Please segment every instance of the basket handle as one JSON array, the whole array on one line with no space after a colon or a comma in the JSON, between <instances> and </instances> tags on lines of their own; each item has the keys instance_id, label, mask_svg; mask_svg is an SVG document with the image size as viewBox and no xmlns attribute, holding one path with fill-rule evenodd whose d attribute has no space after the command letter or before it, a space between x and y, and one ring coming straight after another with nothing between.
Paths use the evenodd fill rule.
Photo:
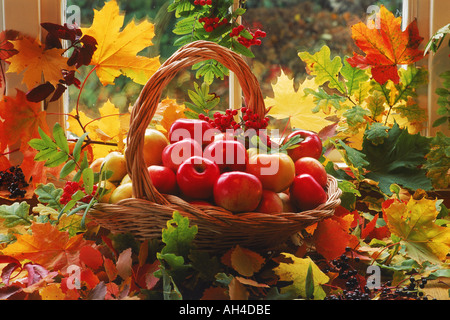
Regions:
<instances>
[{"instance_id":1,"label":"basket handle","mask_svg":"<svg viewBox=\"0 0 450 320\"><path fill-rule=\"evenodd\" d=\"M246 106L261 117L265 116L266 111L259 83L242 57L231 50L209 41L196 41L182 47L166 60L148 81L142 90L131 112L130 127L127 138L126 160L128 172L133 182L133 192L135 198L144 199L163 205L169 205L168 200L157 191L152 184L145 163L143 155L143 149L145 132L155 113L160 102L162 91L180 70L191 66L199 62L212 59L221 63L235 74L241 86Z\"/></svg>"}]
</instances>

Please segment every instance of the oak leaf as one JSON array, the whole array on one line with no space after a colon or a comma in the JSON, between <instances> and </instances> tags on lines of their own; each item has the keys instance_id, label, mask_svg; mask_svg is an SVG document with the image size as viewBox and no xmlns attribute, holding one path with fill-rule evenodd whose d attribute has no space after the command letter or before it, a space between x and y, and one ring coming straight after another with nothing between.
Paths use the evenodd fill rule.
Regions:
<instances>
[{"instance_id":1,"label":"oak leaf","mask_svg":"<svg viewBox=\"0 0 450 320\"><path fill-rule=\"evenodd\" d=\"M94 17L93 22L90 28L82 28L83 34L90 36L96 39L98 43L97 48L93 56L90 64L95 66L97 75L103 85L114 84L114 79L121 75L127 76L135 82L139 84L145 84L147 81L160 66L159 57L149 58L137 55L139 52L152 45L151 41L155 35L153 24L145 20L137 24L133 20L121 31L124 21L124 15L120 14L119 6L115 0L106 3L104 7L100 10L94 10Z\"/></svg>"},{"instance_id":2,"label":"oak leaf","mask_svg":"<svg viewBox=\"0 0 450 320\"><path fill-rule=\"evenodd\" d=\"M31 226L31 233L27 234L17 235L17 241L7 246L2 253L20 260L29 260L44 267L49 270L60 270L72 264L79 264L79 250L86 245L92 244L92 242L83 239L83 234L70 237L68 232L59 231L57 227L47 223L33 223Z\"/></svg>"},{"instance_id":3,"label":"oak leaf","mask_svg":"<svg viewBox=\"0 0 450 320\"><path fill-rule=\"evenodd\" d=\"M18 53L7 60L10 64L7 73L19 73L23 72L23 83L30 89L42 83L42 79L56 87L63 78L62 70L72 71L75 68L67 65L68 58L64 57L65 50L56 48L48 49L37 40L32 39L28 37L23 37L22 39L11 41Z\"/></svg>"},{"instance_id":4,"label":"oak leaf","mask_svg":"<svg viewBox=\"0 0 450 320\"><path fill-rule=\"evenodd\" d=\"M416 201L412 196L408 202L395 199L386 201L383 205L383 210L389 230L400 238L405 244L406 251L409 256L420 263L427 261L439 263L445 259L450 250L450 228L437 225L436 220L438 213L436 200L429 200L425 198Z\"/></svg>"},{"instance_id":5,"label":"oak leaf","mask_svg":"<svg viewBox=\"0 0 450 320\"><path fill-rule=\"evenodd\" d=\"M352 37L357 45L366 55L362 56L355 53L353 57L346 59L353 67L366 68L371 68L372 76L378 83L383 84L391 79L394 83L399 83L400 79L396 65L408 65L418 61L424 57L423 51L418 49L424 38L420 37L416 21L411 22L403 32L402 29L402 17L396 18L386 7L381 6L379 14L379 28L368 26L362 22L352 26Z\"/></svg>"},{"instance_id":6,"label":"oak leaf","mask_svg":"<svg viewBox=\"0 0 450 320\"><path fill-rule=\"evenodd\" d=\"M314 80L306 80L302 83L297 91L294 90L293 81L289 79L287 75L282 71L281 75L279 76L276 84L272 85L274 93L274 98L267 97L265 100L265 105L270 109L268 115L269 115L277 119L285 119L289 118L291 127L299 129L309 130L317 132L333 122L326 119L326 115L323 111L313 112L313 110L316 106L312 95L307 95L303 92L305 88L317 88L317 84L314 83Z\"/></svg>"}]
</instances>

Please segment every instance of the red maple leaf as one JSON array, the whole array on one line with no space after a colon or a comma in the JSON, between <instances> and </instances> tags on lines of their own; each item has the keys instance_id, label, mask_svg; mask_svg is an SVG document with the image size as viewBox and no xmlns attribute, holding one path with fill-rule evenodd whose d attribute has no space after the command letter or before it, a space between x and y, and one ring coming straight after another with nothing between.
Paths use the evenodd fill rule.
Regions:
<instances>
[{"instance_id":1,"label":"red maple leaf","mask_svg":"<svg viewBox=\"0 0 450 320\"><path fill-rule=\"evenodd\" d=\"M371 68L372 76L378 83L383 84L389 80L398 83L400 79L398 74L397 65L409 65L423 58L425 53L418 48L423 40L420 36L416 21L411 22L403 32L401 25L402 24L401 17L395 18L394 14L392 13L383 6L381 6L379 14L379 27L368 26L361 22L352 27L352 36L357 46L367 55L363 56L354 53L353 57L347 59L351 66L358 67L362 69Z\"/></svg>"}]
</instances>

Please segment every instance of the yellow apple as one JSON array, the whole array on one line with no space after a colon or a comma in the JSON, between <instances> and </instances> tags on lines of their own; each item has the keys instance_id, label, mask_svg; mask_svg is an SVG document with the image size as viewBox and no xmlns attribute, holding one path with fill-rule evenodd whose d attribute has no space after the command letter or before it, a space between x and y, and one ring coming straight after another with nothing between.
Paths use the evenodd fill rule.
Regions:
<instances>
[{"instance_id":1,"label":"yellow apple","mask_svg":"<svg viewBox=\"0 0 450 320\"><path fill-rule=\"evenodd\" d=\"M109 200L110 204L115 204L122 200L130 198L132 198L133 194L132 193L132 183L126 183L122 185L120 185L113 191Z\"/></svg>"},{"instance_id":2,"label":"yellow apple","mask_svg":"<svg viewBox=\"0 0 450 320\"><path fill-rule=\"evenodd\" d=\"M127 183L131 183L132 181L129 175L130 174L126 174L120 183L120 185L126 184Z\"/></svg>"},{"instance_id":3,"label":"yellow apple","mask_svg":"<svg viewBox=\"0 0 450 320\"><path fill-rule=\"evenodd\" d=\"M169 141L163 133L157 130L153 129L147 129L145 133L143 151L144 160L147 167L153 165L162 165L162 152L169 143Z\"/></svg>"},{"instance_id":4,"label":"yellow apple","mask_svg":"<svg viewBox=\"0 0 450 320\"><path fill-rule=\"evenodd\" d=\"M104 172L111 171L114 173L110 176L108 180L112 182L118 182L122 180L127 173L127 170L125 156L119 152L110 152L105 158L103 162L103 168Z\"/></svg>"},{"instance_id":5,"label":"yellow apple","mask_svg":"<svg viewBox=\"0 0 450 320\"><path fill-rule=\"evenodd\" d=\"M109 203L110 198L113 192L116 188L116 186L111 182L107 180L101 180L97 185L98 188L105 189L104 191L100 190L99 193L100 195L101 191L103 194L99 200L99 202L104 203Z\"/></svg>"},{"instance_id":6,"label":"yellow apple","mask_svg":"<svg viewBox=\"0 0 450 320\"><path fill-rule=\"evenodd\" d=\"M97 158L99 159L95 159L91 164L90 167L93 171L95 173L99 173L101 170L102 165L104 161L104 158Z\"/></svg>"},{"instance_id":7,"label":"yellow apple","mask_svg":"<svg viewBox=\"0 0 450 320\"><path fill-rule=\"evenodd\" d=\"M246 172L255 175L261 182L263 186L263 189L272 191L278 193L287 189L292 183L295 177L295 166L293 161L287 154L281 153L268 154L266 153L260 153L258 154L254 154L249 157L249 161L247 165Z\"/></svg>"}]
</instances>

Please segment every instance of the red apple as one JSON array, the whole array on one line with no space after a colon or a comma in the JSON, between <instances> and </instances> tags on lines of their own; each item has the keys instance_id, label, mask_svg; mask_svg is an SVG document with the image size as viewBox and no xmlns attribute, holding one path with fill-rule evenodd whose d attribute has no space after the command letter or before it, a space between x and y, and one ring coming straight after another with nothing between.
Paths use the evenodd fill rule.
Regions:
<instances>
[{"instance_id":1,"label":"red apple","mask_svg":"<svg viewBox=\"0 0 450 320\"><path fill-rule=\"evenodd\" d=\"M216 129L208 122L203 120L195 119L177 119L172 125L169 131L169 139L170 143L174 143L188 138L193 139L199 143L203 147L214 141L214 137L216 133L221 132Z\"/></svg>"},{"instance_id":2,"label":"red apple","mask_svg":"<svg viewBox=\"0 0 450 320\"><path fill-rule=\"evenodd\" d=\"M283 202L282 200L277 193L274 192L269 190L263 190L262 197L262 198L256 210L254 211L258 212L271 214L269 213L279 213L283 212Z\"/></svg>"},{"instance_id":3,"label":"red apple","mask_svg":"<svg viewBox=\"0 0 450 320\"><path fill-rule=\"evenodd\" d=\"M163 166L167 167L171 169L175 172L177 172L178 168L184 161L193 156L202 156L202 149L200 145L196 141L192 139L185 139L178 142L169 145L165 148L162 153L162 158Z\"/></svg>"},{"instance_id":4,"label":"red apple","mask_svg":"<svg viewBox=\"0 0 450 320\"><path fill-rule=\"evenodd\" d=\"M314 158L310 157L302 157L295 162L295 170L296 176L303 174L310 174L324 189L327 184L327 173L324 167L321 162Z\"/></svg>"},{"instance_id":5,"label":"red apple","mask_svg":"<svg viewBox=\"0 0 450 320\"><path fill-rule=\"evenodd\" d=\"M250 156L247 165L246 172L255 175L261 182L264 190L270 190L277 193L286 190L291 184L295 176L295 168L294 163L288 155L283 153L278 153L270 154L249 152Z\"/></svg>"},{"instance_id":6,"label":"red apple","mask_svg":"<svg viewBox=\"0 0 450 320\"><path fill-rule=\"evenodd\" d=\"M204 149L203 156L204 157L216 163L221 171L221 172L238 171L245 171L248 160L248 154L243 144L237 141L229 140L219 140L211 143Z\"/></svg>"},{"instance_id":7,"label":"red apple","mask_svg":"<svg viewBox=\"0 0 450 320\"><path fill-rule=\"evenodd\" d=\"M302 211L307 210L313 209L327 201L327 195L323 188L319 184L311 175L307 174L301 174L295 178L290 188L290 198L294 205Z\"/></svg>"},{"instance_id":8,"label":"red apple","mask_svg":"<svg viewBox=\"0 0 450 320\"><path fill-rule=\"evenodd\" d=\"M263 189L261 183L257 177L248 173L237 171L231 172L223 173L216 182L214 186L214 199L216 204L234 213L254 211L258 206L262 198Z\"/></svg>"},{"instance_id":9,"label":"red apple","mask_svg":"<svg viewBox=\"0 0 450 320\"><path fill-rule=\"evenodd\" d=\"M311 157L317 159L321 158L322 152L322 142L318 135L314 132L305 130L296 130L287 136L282 144L285 144L291 139L296 136L300 136L303 140L294 148L288 150L288 154L294 162L303 157Z\"/></svg>"},{"instance_id":10,"label":"red apple","mask_svg":"<svg viewBox=\"0 0 450 320\"><path fill-rule=\"evenodd\" d=\"M160 193L167 194L175 194L177 190L177 186L176 175L174 171L167 167L161 166L153 165L148 167L148 171L153 185Z\"/></svg>"},{"instance_id":11,"label":"red apple","mask_svg":"<svg viewBox=\"0 0 450 320\"><path fill-rule=\"evenodd\" d=\"M220 171L217 165L210 160L198 156L194 156L183 162L179 167L176 175L177 177L177 183L182 194L192 199L207 199L213 196L213 188L220 175Z\"/></svg>"}]
</instances>

